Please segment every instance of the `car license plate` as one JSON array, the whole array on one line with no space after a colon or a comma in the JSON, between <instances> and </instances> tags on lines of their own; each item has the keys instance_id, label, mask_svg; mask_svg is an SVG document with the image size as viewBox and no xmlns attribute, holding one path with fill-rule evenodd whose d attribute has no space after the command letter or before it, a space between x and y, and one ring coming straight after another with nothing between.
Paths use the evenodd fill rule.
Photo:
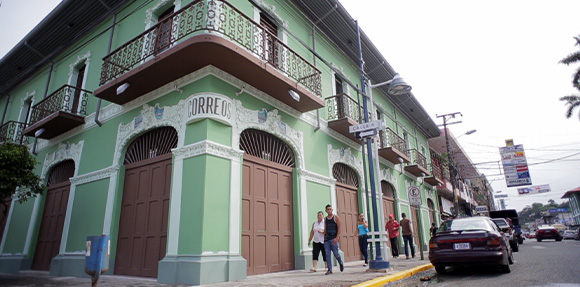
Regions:
<instances>
[{"instance_id":1,"label":"car license plate","mask_svg":"<svg viewBox=\"0 0 580 287\"><path fill-rule=\"evenodd\" d=\"M471 249L470 243L466 242L468 243L454 243L454 250L467 250Z\"/></svg>"}]
</instances>

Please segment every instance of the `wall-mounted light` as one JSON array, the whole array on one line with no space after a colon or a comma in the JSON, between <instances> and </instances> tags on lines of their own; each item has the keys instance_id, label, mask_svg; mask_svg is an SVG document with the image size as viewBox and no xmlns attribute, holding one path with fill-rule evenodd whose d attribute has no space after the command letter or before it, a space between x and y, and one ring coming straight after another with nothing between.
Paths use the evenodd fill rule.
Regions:
<instances>
[{"instance_id":1,"label":"wall-mounted light","mask_svg":"<svg viewBox=\"0 0 580 287\"><path fill-rule=\"evenodd\" d=\"M123 83L122 85L118 86L116 90L116 94L119 95L126 91L127 88L129 88L130 84L127 82Z\"/></svg>"},{"instance_id":2,"label":"wall-mounted light","mask_svg":"<svg viewBox=\"0 0 580 287\"><path fill-rule=\"evenodd\" d=\"M40 136L45 132L45 128L40 128L42 129L37 129L39 130L35 131L35 137L39 137Z\"/></svg>"},{"instance_id":3,"label":"wall-mounted light","mask_svg":"<svg viewBox=\"0 0 580 287\"><path fill-rule=\"evenodd\" d=\"M300 101L300 95L298 93L291 89L289 89L288 92L293 99L298 102Z\"/></svg>"}]
</instances>

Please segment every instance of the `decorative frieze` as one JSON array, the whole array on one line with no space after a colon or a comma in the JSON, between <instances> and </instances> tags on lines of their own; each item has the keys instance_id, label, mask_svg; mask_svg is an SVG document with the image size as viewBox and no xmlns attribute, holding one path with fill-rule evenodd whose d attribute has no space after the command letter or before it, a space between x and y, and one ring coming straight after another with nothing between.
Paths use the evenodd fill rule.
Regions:
<instances>
[{"instance_id":1,"label":"decorative frieze","mask_svg":"<svg viewBox=\"0 0 580 287\"><path fill-rule=\"evenodd\" d=\"M212 155L228 159L241 158L245 152L230 147L207 140L205 140L197 143L186 146L179 148L173 149L172 152L176 160L180 160L206 154Z\"/></svg>"},{"instance_id":2,"label":"decorative frieze","mask_svg":"<svg viewBox=\"0 0 580 287\"><path fill-rule=\"evenodd\" d=\"M119 170L119 166L113 166L111 167L110 167L95 171L82 175L73 177L70 180L73 185L79 185L88 183L111 177L113 174L117 174L118 170Z\"/></svg>"},{"instance_id":3,"label":"decorative frieze","mask_svg":"<svg viewBox=\"0 0 580 287\"><path fill-rule=\"evenodd\" d=\"M78 172L79 166L84 140L80 140L77 144L72 144L68 142L59 144L58 148L55 152L46 154L41 174L41 178L45 179L49 170L54 166L59 163L65 160L73 160L75 165L75 177Z\"/></svg>"},{"instance_id":4,"label":"decorative frieze","mask_svg":"<svg viewBox=\"0 0 580 287\"><path fill-rule=\"evenodd\" d=\"M336 179L326 176L325 176L315 173L302 169L297 169L297 171L301 178L307 181L317 183L319 184L328 186L332 186L336 183Z\"/></svg>"},{"instance_id":5,"label":"decorative frieze","mask_svg":"<svg viewBox=\"0 0 580 287\"><path fill-rule=\"evenodd\" d=\"M335 163L342 163L347 165L355 170L361 180L364 178L363 165L362 160L354 156L351 151L351 148L344 148L334 149L331 144L328 144L328 152L329 170L332 174L332 169Z\"/></svg>"}]
</instances>

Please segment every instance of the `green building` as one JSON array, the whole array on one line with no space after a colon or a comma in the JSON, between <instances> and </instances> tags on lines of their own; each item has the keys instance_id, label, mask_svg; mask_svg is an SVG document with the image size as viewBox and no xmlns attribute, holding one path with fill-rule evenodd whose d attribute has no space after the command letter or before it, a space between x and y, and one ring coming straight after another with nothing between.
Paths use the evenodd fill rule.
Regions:
<instances>
[{"instance_id":1,"label":"green building","mask_svg":"<svg viewBox=\"0 0 580 287\"><path fill-rule=\"evenodd\" d=\"M330 202L342 221L341 251L346 261L362 260L355 233L358 212L373 218L365 145L348 130L364 119L356 24L341 4L330 1L273 0L223 1L152 0L144 1L116 0L86 1L65 0L0 61L0 110L2 114L0 141L27 145L40 162L36 171L48 185L43 195L20 204L13 201L6 215L0 247L0 272L17 273L23 270L48 270L53 276L87 276L84 272L87 235L110 235L108 274L154 277L161 283L202 284L243 279L251 275L312 267L312 249L308 245L308 237L317 212ZM415 243L427 248L429 224L440 217L435 181L431 171L428 138L440 136L440 131L411 92L396 96L387 93L388 85L372 88L373 105L368 107L370 120L381 121L385 127L372 137L378 225L383 226L386 215L406 213L415 225ZM364 33L360 34L365 77L370 84L392 80L397 74ZM407 192L420 189L421 206L412 206ZM383 247L383 258L390 258L389 246Z\"/></svg>"}]
</instances>

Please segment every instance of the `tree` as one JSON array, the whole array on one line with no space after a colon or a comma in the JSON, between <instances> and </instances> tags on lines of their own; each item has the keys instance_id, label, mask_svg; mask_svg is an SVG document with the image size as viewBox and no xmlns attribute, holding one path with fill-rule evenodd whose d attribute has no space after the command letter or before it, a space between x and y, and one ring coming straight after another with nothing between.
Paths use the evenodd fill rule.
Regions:
<instances>
[{"instance_id":1,"label":"tree","mask_svg":"<svg viewBox=\"0 0 580 287\"><path fill-rule=\"evenodd\" d=\"M21 203L32 197L35 197L43 192L44 186L39 176L34 173L34 167L38 163L36 159L28 150L26 146L9 143L0 144L0 198L3 199L13 197Z\"/></svg>"},{"instance_id":2,"label":"tree","mask_svg":"<svg viewBox=\"0 0 580 287\"><path fill-rule=\"evenodd\" d=\"M580 94L574 94L562 97L558 100L566 102L568 108L565 115L567 119L571 118L574 113L575 109L580 108ZM580 63L580 51L575 51L564 58L558 62L564 64L569 65L573 64ZM580 91L580 69L579 67L573 75L572 84L573 87ZM580 46L580 37L573 37L576 41L575 46ZM580 121L580 111L578 114Z\"/></svg>"}]
</instances>

